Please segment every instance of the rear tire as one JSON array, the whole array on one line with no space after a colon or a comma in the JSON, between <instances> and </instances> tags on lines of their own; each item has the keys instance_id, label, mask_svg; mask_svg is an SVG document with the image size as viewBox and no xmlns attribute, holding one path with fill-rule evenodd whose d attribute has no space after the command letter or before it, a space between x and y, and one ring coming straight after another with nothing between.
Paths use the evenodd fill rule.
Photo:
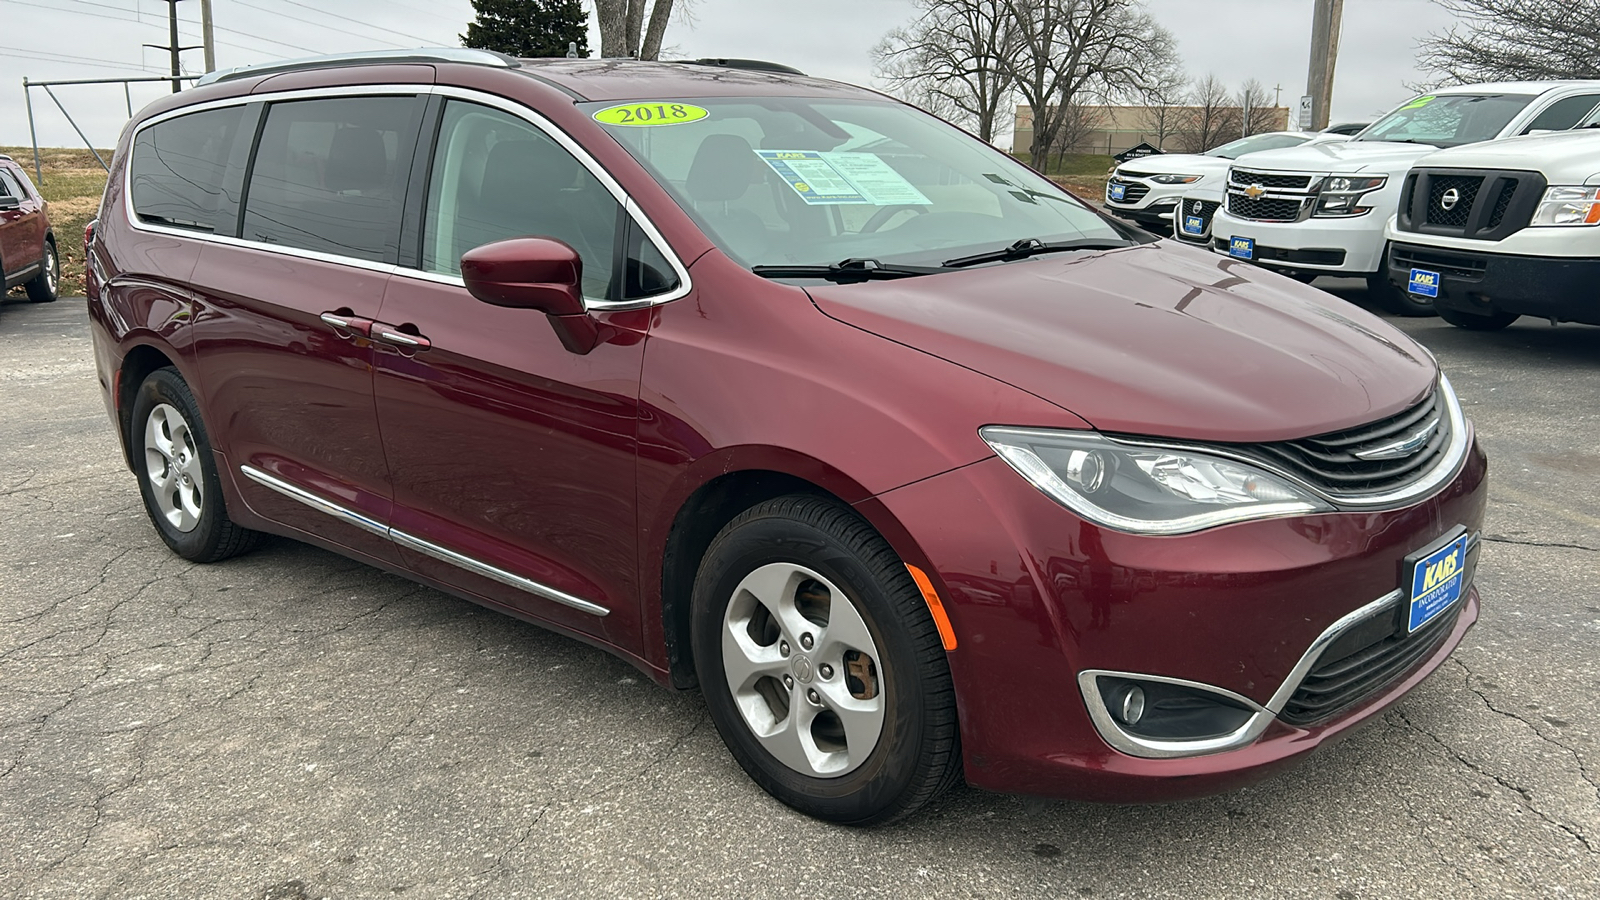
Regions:
<instances>
[{"instance_id":1,"label":"rear tire","mask_svg":"<svg viewBox=\"0 0 1600 900\"><path fill-rule=\"evenodd\" d=\"M263 535L234 524L227 514L213 452L194 396L178 372L171 367L155 370L141 384L135 397L129 441L141 493L151 520L162 540L179 556L201 564L218 561L246 552L258 545Z\"/></svg>"},{"instance_id":2,"label":"rear tire","mask_svg":"<svg viewBox=\"0 0 1600 900\"><path fill-rule=\"evenodd\" d=\"M1387 272L1379 272L1366 276L1369 295L1380 308L1397 316L1412 317L1421 317L1435 315L1437 311L1431 298L1421 297L1400 289L1389 280Z\"/></svg>"},{"instance_id":3,"label":"rear tire","mask_svg":"<svg viewBox=\"0 0 1600 900\"><path fill-rule=\"evenodd\" d=\"M1464 329L1478 331L1496 331L1504 329L1520 318L1520 314L1496 311L1485 315L1476 314L1440 306L1437 311L1440 317L1450 324Z\"/></svg>"},{"instance_id":4,"label":"rear tire","mask_svg":"<svg viewBox=\"0 0 1600 900\"><path fill-rule=\"evenodd\" d=\"M848 825L878 824L910 815L960 778L959 732L953 686L942 642L919 590L888 543L850 509L817 496L793 495L770 500L740 514L715 537L701 563L692 598L691 640L696 669L710 714L730 752L755 782L775 798L810 816Z\"/></svg>"},{"instance_id":5,"label":"rear tire","mask_svg":"<svg viewBox=\"0 0 1600 900\"><path fill-rule=\"evenodd\" d=\"M60 270L59 257L53 241L47 240L45 244L45 252L44 265L37 276L25 284L26 294L31 302L38 303L54 302L58 296Z\"/></svg>"}]
</instances>

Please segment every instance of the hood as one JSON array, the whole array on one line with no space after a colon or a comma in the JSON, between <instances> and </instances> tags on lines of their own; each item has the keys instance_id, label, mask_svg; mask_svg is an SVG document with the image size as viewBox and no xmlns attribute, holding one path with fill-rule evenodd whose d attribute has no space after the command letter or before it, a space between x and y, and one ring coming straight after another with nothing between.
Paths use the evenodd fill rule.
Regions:
<instances>
[{"instance_id":1,"label":"hood","mask_svg":"<svg viewBox=\"0 0 1600 900\"><path fill-rule=\"evenodd\" d=\"M1132 160L1117 167L1117 173L1135 177L1159 174L1204 175L1223 174L1231 164L1232 160L1195 154L1159 154Z\"/></svg>"},{"instance_id":2,"label":"hood","mask_svg":"<svg viewBox=\"0 0 1600 900\"><path fill-rule=\"evenodd\" d=\"M821 311L832 318L983 373L1066 408L1103 431L1195 440L1249 442L1293 439L1348 428L1401 412L1432 389L1438 370L1428 353L1387 323L1328 294L1237 260L1164 241L1116 251L1057 255L957 272L891 281L806 288ZM986 423L1028 426L1026 421Z\"/></svg>"},{"instance_id":3,"label":"hood","mask_svg":"<svg viewBox=\"0 0 1600 900\"><path fill-rule=\"evenodd\" d=\"M1582 129L1573 131L1521 136L1445 149L1429 154L1418 161L1417 166L1509 170L1528 170L1542 172L1549 184L1582 184L1600 172L1600 129Z\"/></svg>"},{"instance_id":4,"label":"hood","mask_svg":"<svg viewBox=\"0 0 1600 900\"><path fill-rule=\"evenodd\" d=\"M1279 171L1329 173L1352 173L1368 171L1384 174L1401 174L1407 171L1416 160L1439 149L1430 145L1377 141L1345 141L1308 144L1292 148L1248 154L1237 162L1244 168Z\"/></svg>"}]
</instances>

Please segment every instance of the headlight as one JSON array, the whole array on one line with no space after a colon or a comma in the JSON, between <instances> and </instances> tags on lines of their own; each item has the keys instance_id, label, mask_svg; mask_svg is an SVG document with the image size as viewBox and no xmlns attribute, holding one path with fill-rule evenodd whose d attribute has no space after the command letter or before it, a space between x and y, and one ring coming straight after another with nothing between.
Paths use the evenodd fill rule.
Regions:
<instances>
[{"instance_id":1,"label":"headlight","mask_svg":"<svg viewBox=\"0 0 1600 900\"><path fill-rule=\"evenodd\" d=\"M1093 432L1051 431L990 426L979 430L984 440L1010 465L1037 488L1081 516L1107 528L1141 534L1182 534L1237 521L1332 511L1332 506L1299 486L1250 464L1186 448L1149 448L1117 442Z\"/></svg>"},{"instance_id":2,"label":"headlight","mask_svg":"<svg viewBox=\"0 0 1600 900\"><path fill-rule=\"evenodd\" d=\"M1531 226L1540 227L1565 226L1592 226L1600 223L1600 187L1554 186L1548 188L1531 221Z\"/></svg>"},{"instance_id":3,"label":"headlight","mask_svg":"<svg viewBox=\"0 0 1600 900\"><path fill-rule=\"evenodd\" d=\"M1175 184L1190 184L1199 181L1203 176L1197 175L1157 174L1158 175L1149 176L1149 180L1157 183L1166 185Z\"/></svg>"},{"instance_id":4,"label":"headlight","mask_svg":"<svg viewBox=\"0 0 1600 900\"><path fill-rule=\"evenodd\" d=\"M1384 187L1388 180L1387 176L1330 176L1323 181L1313 215L1321 217L1350 217L1362 215L1370 211L1371 207L1359 205L1366 194Z\"/></svg>"}]
</instances>

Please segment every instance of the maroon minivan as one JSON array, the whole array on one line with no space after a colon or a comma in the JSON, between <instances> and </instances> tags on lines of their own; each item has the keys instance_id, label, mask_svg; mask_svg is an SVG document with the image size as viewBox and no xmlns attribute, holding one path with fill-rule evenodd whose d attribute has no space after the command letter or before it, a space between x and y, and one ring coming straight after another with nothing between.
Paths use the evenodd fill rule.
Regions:
<instances>
[{"instance_id":1,"label":"maroon minivan","mask_svg":"<svg viewBox=\"0 0 1600 900\"><path fill-rule=\"evenodd\" d=\"M1376 715L1438 667L1479 616L1472 578L1486 495L1486 463L1449 382L1429 353L1383 322L1323 293L1253 266L1146 236L1095 211L1007 156L922 112L874 92L745 61L515 60L476 50L427 50L321 59L230 71L144 109L121 138L90 253L88 293L98 371L110 413L157 531L180 556L221 561L271 533L310 542L618 653L665 686L699 688L730 752L767 792L812 816L861 825L908 815L959 778L984 789L1121 802L1167 800L1226 790L1276 770Z\"/></svg>"}]
</instances>

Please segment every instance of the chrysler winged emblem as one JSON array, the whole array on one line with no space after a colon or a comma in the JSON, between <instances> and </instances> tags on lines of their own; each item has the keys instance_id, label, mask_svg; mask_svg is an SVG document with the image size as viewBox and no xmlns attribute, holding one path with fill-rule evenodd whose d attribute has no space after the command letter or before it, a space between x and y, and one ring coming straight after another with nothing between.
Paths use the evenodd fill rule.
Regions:
<instances>
[{"instance_id":1,"label":"chrysler winged emblem","mask_svg":"<svg viewBox=\"0 0 1600 900\"><path fill-rule=\"evenodd\" d=\"M1439 427L1440 420L1436 418L1428 422L1411 434L1390 443L1366 450L1354 451L1354 456L1367 461L1376 461L1403 458L1414 454L1427 444Z\"/></svg>"}]
</instances>

